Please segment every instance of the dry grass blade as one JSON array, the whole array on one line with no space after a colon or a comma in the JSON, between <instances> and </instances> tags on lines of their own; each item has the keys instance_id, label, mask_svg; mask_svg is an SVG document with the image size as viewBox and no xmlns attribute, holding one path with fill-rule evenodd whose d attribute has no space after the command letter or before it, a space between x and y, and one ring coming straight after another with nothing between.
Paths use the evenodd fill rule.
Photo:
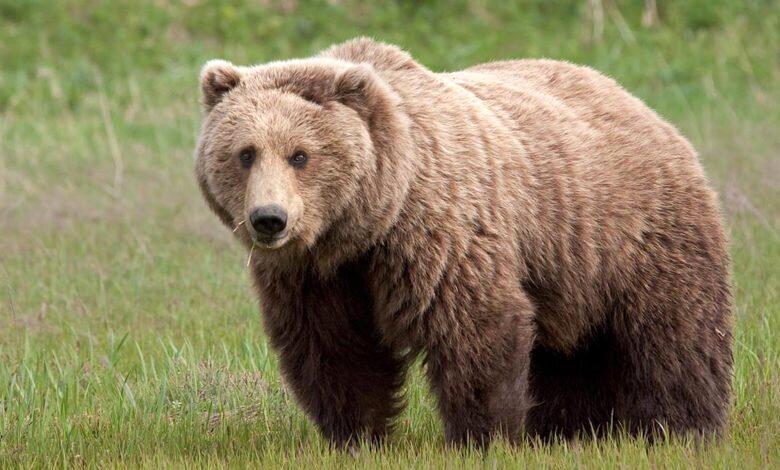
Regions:
<instances>
[{"instance_id":1,"label":"dry grass blade","mask_svg":"<svg viewBox=\"0 0 780 470\"><path fill-rule=\"evenodd\" d=\"M257 244L253 241L251 249L247 259L246 268L249 268L251 263L252 257L256 245Z\"/></svg>"},{"instance_id":2,"label":"dry grass blade","mask_svg":"<svg viewBox=\"0 0 780 470\"><path fill-rule=\"evenodd\" d=\"M104 125L111 155L114 165L114 173L113 192L118 195L121 189L124 171L124 162L112 120L111 120L109 103L105 91L102 76L100 72L96 70L95 74L98 86L98 97L102 120Z\"/></svg>"}]
</instances>

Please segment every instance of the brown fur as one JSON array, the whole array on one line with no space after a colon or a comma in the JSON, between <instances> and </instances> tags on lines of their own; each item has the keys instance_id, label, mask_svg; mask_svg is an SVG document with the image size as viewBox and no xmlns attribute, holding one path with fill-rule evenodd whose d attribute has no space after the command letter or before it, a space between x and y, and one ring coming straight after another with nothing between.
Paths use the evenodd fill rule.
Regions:
<instances>
[{"instance_id":1,"label":"brown fur","mask_svg":"<svg viewBox=\"0 0 780 470\"><path fill-rule=\"evenodd\" d=\"M386 434L401 405L399 393L408 361L421 352L444 422L448 442L485 444L497 433L515 442L523 435L568 437L620 428L654 437L666 432L717 434L724 429L729 405L732 358L728 255L719 210L693 149L676 130L612 80L588 68L548 60L525 60L484 64L454 73L434 74L396 47L361 38L333 47L315 58L245 67L214 61L203 68L202 83L206 113L198 149L197 177L209 205L249 248L254 232L244 222L254 206L271 201L289 209L291 234L276 245L254 247L252 270L260 297L266 330L281 359L281 369L301 404L326 436L339 445L361 438L376 440ZM249 144L259 152L250 169L239 166L235 153ZM303 147L311 158L302 170L288 166L285 156Z\"/></svg>"}]
</instances>

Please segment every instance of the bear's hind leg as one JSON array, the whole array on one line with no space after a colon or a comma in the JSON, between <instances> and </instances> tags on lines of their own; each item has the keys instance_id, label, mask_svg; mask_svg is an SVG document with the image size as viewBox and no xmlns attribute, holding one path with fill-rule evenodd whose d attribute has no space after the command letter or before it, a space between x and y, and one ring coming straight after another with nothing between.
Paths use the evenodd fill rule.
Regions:
<instances>
[{"instance_id":1,"label":"bear's hind leg","mask_svg":"<svg viewBox=\"0 0 780 470\"><path fill-rule=\"evenodd\" d=\"M651 309L653 313L660 313L659 307L675 308L677 312L685 312L684 319L664 314L652 315L653 321L644 321L634 318L617 328L616 336L625 350L625 367L622 381L616 389L615 412L623 428L633 435L642 434L651 440L671 434L692 435L705 438L721 434L725 426L730 405L732 360L731 351L731 333L727 303L718 305L691 297L677 299L672 304L656 303ZM641 320L646 312L634 312Z\"/></svg>"},{"instance_id":2,"label":"bear's hind leg","mask_svg":"<svg viewBox=\"0 0 780 470\"><path fill-rule=\"evenodd\" d=\"M693 263L689 263L687 277L671 269L674 263L660 259L642 277L653 282L623 295L596 334L570 357L537 346L532 353L530 387L535 403L528 413L527 428L529 435L547 439L557 436L565 438L623 430L632 435L643 435L650 440L674 434L708 437L723 432L730 403L732 362L731 341L730 299L725 269L712 270L713 262L698 271Z\"/></svg>"},{"instance_id":3,"label":"bear's hind leg","mask_svg":"<svg viewBox=\"0 0 780 470\"><path fill-rule=\"evenodd\" d=\"M638 268L633 290L624 291L613 317L614 336L622 351L626 365L617 392L615 409L625 428L633 434L643 433L651 439L670 433L708 437L721 434L726 425L731 393L732 352L731 298L728 277L728 259L722 239L709 240L704 236L687 236L663 237L657 234L646 234L646 241L655 249ZM698 233L716 233L702 229Z\"/></svg>"}]
</instances>

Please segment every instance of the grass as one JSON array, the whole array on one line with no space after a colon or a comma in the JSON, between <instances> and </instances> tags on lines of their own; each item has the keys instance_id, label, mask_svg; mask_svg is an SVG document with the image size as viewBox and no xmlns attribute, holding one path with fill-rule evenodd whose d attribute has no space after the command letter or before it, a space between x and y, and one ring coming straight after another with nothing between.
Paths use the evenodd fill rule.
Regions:
<instances>
[{"instance_id":1,"label":"grass","mask_svg":"<svg viewBox=\"0 0 780 470\"><path fill-rule=\"evenodd\" d=\"M586 2L399 1L367 6L350 1L310 2L241 2L228 6L209 0L128 2L0 0L0 257L0 466L209 466L450 467L454 466L637 467L777 467L780 462L780 226L780 109L780 4L775 1L660 2L660 25L642 28L640 2L605 2L603 38L594 38ZM499 443L486 454L445 450L439 421L418 369L407 386L408 405L389 444L378 450L363 449L356 457L329 450L280 383L275 357L266 344L245 269L245 255L201 202L192 173L192 151L199 121L197 73L204 60L220 56L242 64L310 54L327 45L363 33L403 45L427 66L444 71L492 59L544 56L588 64L607 72L681 128L692 139L721 198L731 235L736 299L735 392L730 431L722 442L704 447L677 439L648 449L641 440L617 438L597 443L569 443L511 448Z\"/></svg>"}]
</instances>

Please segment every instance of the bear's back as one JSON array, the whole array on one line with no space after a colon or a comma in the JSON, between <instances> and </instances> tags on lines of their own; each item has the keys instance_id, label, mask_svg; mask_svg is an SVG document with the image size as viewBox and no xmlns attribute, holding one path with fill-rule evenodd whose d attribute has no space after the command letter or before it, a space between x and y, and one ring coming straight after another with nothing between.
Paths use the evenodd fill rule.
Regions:
<instances>
[{"instance_id":1,"label":"bear's back","mask_svg":"<svg viewBox=\"0 0 780 470\"><path fill-rule=\"evenodd\" d=\"M477 96L496 113L504 116L508 125L530 132L554 133L560 129L578 141L592 141L616 140L610 145L625 148L663 146L666 155L676 154L695 161L695 151L675 128L663 120L640 100L629 93L612 79L590 68L560 61L527 59L486 63L457 72L442 75ZM656 156L654 152L641 151L636 154Z\"/></svg>"},{"instance_id":2,"label":"bear's back","mask_svg":"<svg viewBox=\"0 0 780 470\"><path fill-rule=\"evenodd\" d=\"M537 299L547 311L572 312L568 315L552 315L540 320L542 338L566 317L566 323L583 316L574 312L592 312L595 316L582 324L596 322L606 306L600 301L620 295L615 286L646 283L638 274L646 260L657 259L655 239L672 240L676 243L699 246L718 260L727 260L720 216L714 192L710 189L694 149L678 131L613 80L589 68L550 60L520 60L482 64L462 71L438 75L444 81L453 83L475 96L515 135L522 148L506 158L521 158L528 162L536 179L533 200L537 203L536 222L538 237L524 254L530 270L529 289L547 293L549 304ZM563 342L559 332L554 335L563 344L576 342L576 335Z\"/></svg>"}]
</instances>

